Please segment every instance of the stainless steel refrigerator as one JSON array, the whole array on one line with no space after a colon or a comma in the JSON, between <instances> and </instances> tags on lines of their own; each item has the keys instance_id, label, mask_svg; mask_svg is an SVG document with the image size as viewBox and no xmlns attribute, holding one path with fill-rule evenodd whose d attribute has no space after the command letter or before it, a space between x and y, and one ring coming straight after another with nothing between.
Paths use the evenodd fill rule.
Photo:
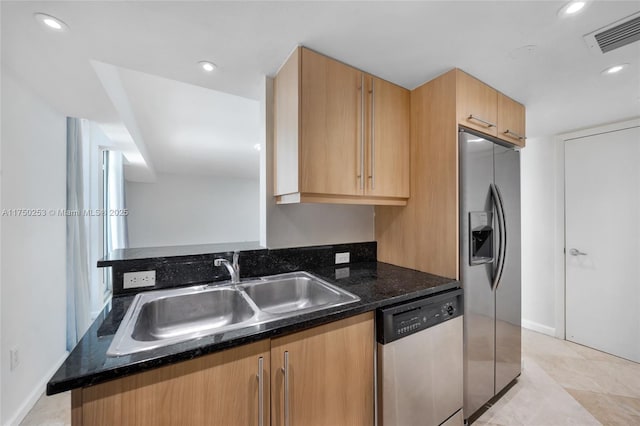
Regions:
<instances>
[{"instance_id":1,"label":"stainless steel refrigerator","mask_svg":"<svg viewBox=\"0 0 640 426\"><path fill-rule=\"evenodd\" d=\"M464 414L468 419L484 405L514 380L521 372L521 259L520 204L520 153L509 144L490 140L486 137L464 129L459 130L460 211L460 278L464 291Z\"/></svg>"}]
</instances>

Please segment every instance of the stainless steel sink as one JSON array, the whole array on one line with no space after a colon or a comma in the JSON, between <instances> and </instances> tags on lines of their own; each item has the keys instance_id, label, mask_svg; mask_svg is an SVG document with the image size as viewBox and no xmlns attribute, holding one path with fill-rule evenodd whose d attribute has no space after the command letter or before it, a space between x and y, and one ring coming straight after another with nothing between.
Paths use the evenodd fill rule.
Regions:
<instances>
[{"instance_id":1,"label":"stainless steel sink","mask_svg":"<svg viewBox=\"0 0 640 426\"><path fill-rule=\"evenodd\" d=\"M301 272L267 277L261 281L247 284L243 286L244 290L261 311L276 315L288 314L293 313L298 314L316 310L331 306L332 307L359 300L357 297L314 276L307 273Z\"/></svg>"},{"instance_id":2,"label":"stainless steel sink","mask_svg":"<svg viewBox=\"0 0 640 426\"><path fill-rule=\"evenodd\" d=\"M245 293L230 287L213 287L199 286L172 290L163 290L141 293L137 295L122 321L107 352L108 355L124 355L165 346L183 341L244 327L254 323L259 311Z\"/></svg>"},{"instance_id":3,"label":"stainless steel sink","mask_svg":"<svg viewBox=\"0 0 640 426\"><path fill-rule=\"evenodd\" d=\"M153 291L137 294L124 317L107 352L111 356L125 355L161 347L205 336L217 335L297 315L326 309L358 301L358 297L306 272L297 272L266 277L241 283L237 285L225 284Z\"/></svg>"},{"instance_id":4,"label":"stainless steel sink","mask_svg":"<svg viewBox=\"0 0 640 426\"><path fill-rule=\"evenodd\" d=\"M138 314L132 333L132 339L140 341L153 341L171 338L187 334L199 333L209 330L217 330L237 324L243 323L252 318L256 312L243 296L241 292L230 289L221 289L201 292L194 292L168 297L163 297L143 304Z\"/></svg>"}]
</instances>

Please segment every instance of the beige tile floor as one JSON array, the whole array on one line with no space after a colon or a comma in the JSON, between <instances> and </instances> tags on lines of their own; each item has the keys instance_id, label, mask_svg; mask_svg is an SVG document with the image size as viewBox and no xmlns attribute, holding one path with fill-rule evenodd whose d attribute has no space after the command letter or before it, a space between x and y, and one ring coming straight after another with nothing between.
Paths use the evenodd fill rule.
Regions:
<instances>
[{"instance_id":1,"label":"beige tile floor","mask_svg":"<svg viewBox=\"0 0 640 426\"><path fill-rule=\"evenodd\" d=\"M523 372L519 380L509 391L473 423L478 426L548 426L577 425L581 426L598 425L617 426L640 425L640 365L572 343L553 338L527 330L523 330ZM53 426L70 425L70 396L68 392L51 397L42 396L20 425L44 425Z\"/></svg>"},{"instance_id":2,"label":"beige tile floor","mask_svg":"<svg viewBox=\"0 0 640 426\"><path fill-rule=\"evenodd\" d=\"M582 346L523 329L523 372L518 382L473 424L480 426L505 426L528 425L532 426L589 425L625 426L640 425L640 364L629 361Z\"/></svg>"},{"instance_id":3,"label":"beige tile floor","mask_svg":"<svg viewBox=\"0 0 640 426\"><path fill-rule=\"evenodd\" d=\"M54 395L49 397L45 395L41 396L37 403L27 415L20 425L27 426L64 426L71 425L71 404L70 391L65 393Z\"/></svg>"}]
</instances>

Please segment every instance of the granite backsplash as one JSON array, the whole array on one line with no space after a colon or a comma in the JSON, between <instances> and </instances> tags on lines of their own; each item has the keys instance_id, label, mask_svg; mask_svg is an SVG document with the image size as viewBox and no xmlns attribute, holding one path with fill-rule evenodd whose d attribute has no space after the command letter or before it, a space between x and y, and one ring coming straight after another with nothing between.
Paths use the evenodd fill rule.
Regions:
<instances>
[{"instance_id":1,"label":"granite backsplash","mask_svg":"<svg viewBox=\"0 0 640 426\"><path fill-rule=\"evenodd\" d=\"M211 253L203 253L205 246L195 246L191 254L188 246L180 246L172 250L170 247L159 248L138 249L121 252L116 257L111 254L98 262L98 267L112 267L112 285L114 297L133 294L144 291L229 280L229 274L224 266L214 267L214 258L225 258L231 261L234 251L225 246L225 251L214 251L222 246L210 245ZM241 279L335 265L335 253L350 252L350 263L375 262L377 258L377 242L369 242L276 249L256 249L250 246L236 246L240 254L239 261ZM123 273L156 270L156 279L155 286L142 288L124 289Z\"/></svg>"}]
</instances>

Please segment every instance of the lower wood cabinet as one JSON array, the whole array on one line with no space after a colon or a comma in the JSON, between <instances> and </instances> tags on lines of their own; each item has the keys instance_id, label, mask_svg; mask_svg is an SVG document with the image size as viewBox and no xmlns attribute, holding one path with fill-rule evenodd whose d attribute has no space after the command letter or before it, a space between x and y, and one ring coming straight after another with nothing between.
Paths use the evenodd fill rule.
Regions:
<instances>
[{"instance_id":1,"label":"lower wood cabinet","mask_svg":"<svg viewBox=\"0 0 640 426\"><path fill-rule=\"evenodd\" d=\"M263 425L269 425L269 397L270 343L268 339L221 352L178 363L89 387L72 390L72 425L188 425L237 426L259 425L261 403L259 397L263 396L262 411ZM262 364L262 384L259 379L259 365ZM260 385L264 391L260 396Z\"/></svg>"},{"instance_id":2,"label":"lower wood cabinet","mask_svg":"<svg viewBox=\"0 0 640 426\"><path fill-rule=\"evenodd\" d=\"M374 394L373 365L374 338L373 313L368 313L272 340L271 345L271 364L272 426L302 426L353 425L371 426L374 422Z\"/></svg>"},{"instance_id":3,"label":"lower wood cabinet","mask_svg":"<svg viewBox=\"0 0 640 426\"><path fill-rule=\"evenodd\" d=\"M129 425L136 426L157 425L263 426L272 425L303 426L324 425L372 425L374 412L373 352L374 348L373 312L353 317L275 339L268 339L89 387L72 390L72 425Z\"/></svg>"}]
</instances>

